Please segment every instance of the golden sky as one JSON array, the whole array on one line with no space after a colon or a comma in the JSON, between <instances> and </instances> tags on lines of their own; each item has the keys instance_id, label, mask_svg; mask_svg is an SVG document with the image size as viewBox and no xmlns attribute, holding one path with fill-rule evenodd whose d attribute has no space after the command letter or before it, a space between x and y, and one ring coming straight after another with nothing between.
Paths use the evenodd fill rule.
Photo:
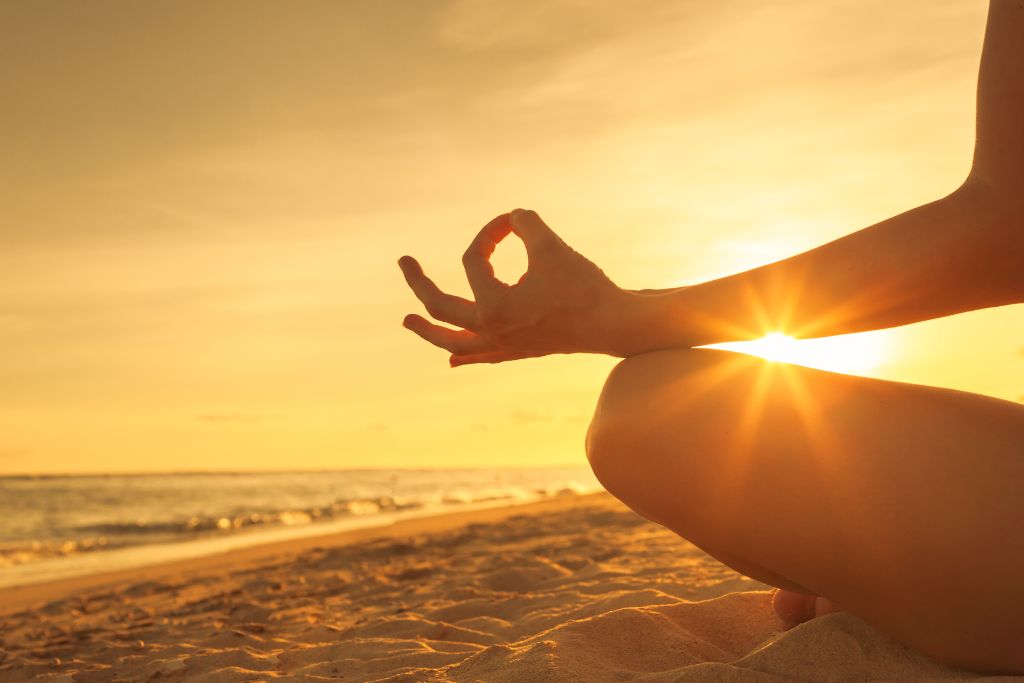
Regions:
<instances>
[{"instance_id":1,"label":"golden sky","mask_svg":"<svg viewBox=\"0 0 1024 683\"><path fill-rule=\"evenodd\" d=\"M621 285L641 289L694 282L782 258L953 191L969 168L973 138L974 92L986 7L982 0L787 0L783 1L385 0L291 3L256 1L147 3L0 1L0 473L279 468L583 465L582 435L611 358L559 357L450 370L445 355L401 328L402 316L419 308L394 263L404 252L417 256L442 287L468 296L459 256L481 225L513 207L530 207ZM1024 393L1024 307L1016 305L878 333L885 357L872 376L953 387L1016 400ZM499 252L498 271L514 278L522 257L509 245Z\"/></svg>"}]
</instances>

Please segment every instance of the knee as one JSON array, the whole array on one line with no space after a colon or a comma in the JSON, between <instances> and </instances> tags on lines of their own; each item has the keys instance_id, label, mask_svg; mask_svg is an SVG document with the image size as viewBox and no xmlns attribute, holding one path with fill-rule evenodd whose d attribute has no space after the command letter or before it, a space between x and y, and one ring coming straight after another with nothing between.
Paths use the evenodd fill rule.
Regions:
<instances>
[{"instance_id":1,"label":"knee","mask_svg":"<svg viewBox=\"0 0 1024 683\"><path fill-rule=\"evenodd\" d=\"M695 381L700 372L716 360L706 351L685 349L646 353L627 358L616 365L606 380L586 436L586 453L595 475L608 490L617 494L641 473L649 473L659 450L647 443L658 430L657 423L669 417L677 425L687 419L686 401L673 400L688 395L687 385Z\"/></svg>"},{"instance_id":2,"label":"knee","mask_svg":"<svg viewBox=\"0 0 1024 683\"><path fill-rule=\"evenodd\" d=\"M674 349L638 355L621 361L611 372L604 386L586 437L586 452L594 473L606 488L617 495L644 490L651 477L656 477L669 466L674 472L694 470L694 475L699 474L699 455L715 452L716 442L729 427L736 397L748 393L745 388L754 377L761 360L740 354L706 349Z\"/></svg>"},{"instance_id":3,"label":"knee","mask_svg":"<svg viewBox=\"0 0 1024 683\"><path fill-rule=\"evenodd\" d=\"M586 434L585 449L588 461L595 476L606 490L623 500L622 486L623 474L628 466L629 455L628 440L628 419L626 415L630 405L626 398L626 388L634 383L638 355L619 362L610 373L603 387Z\"/></svg>"},{"instance_id":4,"label":"knee","mask_svg":"<svg viewBox=\"0 0 1024 683\"><path fill-rule=\"evenodd\" d=\"M642 356L634 356L621 361L611 371L604 384L586 435L585 449L588 459L595 473L607 487L605 476L611 471L611 466L624 458L623 450L628 437L626 433L629 422L626 414L637 405L628 398L637 384L638 376L643 364Z\"/></svg>"}]
</instances>

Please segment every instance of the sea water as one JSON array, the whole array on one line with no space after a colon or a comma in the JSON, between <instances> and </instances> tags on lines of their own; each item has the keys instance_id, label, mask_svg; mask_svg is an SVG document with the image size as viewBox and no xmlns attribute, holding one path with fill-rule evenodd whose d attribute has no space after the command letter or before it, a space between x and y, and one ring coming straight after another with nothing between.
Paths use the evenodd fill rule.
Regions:
<instances>
[{"instance_id":1,"label":"sea water","mask_svg":"<svg viewBox=\"0 0 1024 683\"><path fill-rule=\"evenodd\" d=\"M260 543L364 527L386 525L403 518L530 501L552 496L588 493L601 487L587 468L548 468L540 469L350 470L308 472L125 474L74 476L0 476L0 586L11 586L215 553Z\"/></svg>"}]
</instances>

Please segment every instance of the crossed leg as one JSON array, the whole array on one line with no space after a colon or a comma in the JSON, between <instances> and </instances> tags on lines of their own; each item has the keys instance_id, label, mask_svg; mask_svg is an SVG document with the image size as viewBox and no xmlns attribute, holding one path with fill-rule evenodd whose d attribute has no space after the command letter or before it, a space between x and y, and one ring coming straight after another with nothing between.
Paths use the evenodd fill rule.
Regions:
<instances>
[{"instance_id":1,"label":"crossed leg","mask_svg":"<svg viewBox=\"0 0 1024 683\"><path fill-rule=\"evenodd\" d=\"M666 526L744 574L794 593L825 597L914 648L943 662L976 670L1024 672L1024 652L1019 639L1024 622L1024 405L968 393L854 377L777 363L723 351L698 349L662 351L631 357L614 369L604 387L586 442L592 468L607 489L639 513Z\"/></svg>"}]
</instances>

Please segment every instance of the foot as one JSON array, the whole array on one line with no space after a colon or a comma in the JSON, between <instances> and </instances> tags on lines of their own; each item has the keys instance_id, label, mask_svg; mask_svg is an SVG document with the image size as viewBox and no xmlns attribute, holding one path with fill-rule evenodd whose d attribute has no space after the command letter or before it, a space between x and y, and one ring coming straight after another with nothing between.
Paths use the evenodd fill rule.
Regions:
<instances>
[{"instance_id":1,"label":"foot","mask_svg":"<svg viewBox=\"0 0 1024 683\"><path fill-rule=\"evenodd\" d=\"M773 598L773 607L777 615L791 627L819 616L836 612L842 611L842 608L836 605L831 601L823 597L780 589L776 589Z\"/></svg>"}]
</instances>

